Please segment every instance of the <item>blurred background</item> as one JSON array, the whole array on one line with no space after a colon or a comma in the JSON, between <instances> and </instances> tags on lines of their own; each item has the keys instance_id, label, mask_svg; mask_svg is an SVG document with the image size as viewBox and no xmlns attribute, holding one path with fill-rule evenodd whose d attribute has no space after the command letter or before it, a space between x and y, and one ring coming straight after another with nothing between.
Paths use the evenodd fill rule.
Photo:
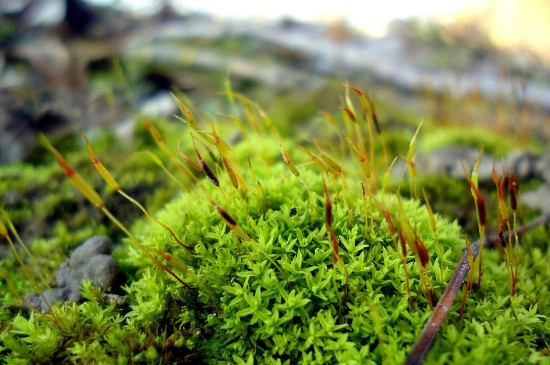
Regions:
<instances>
[{"instance_id":1,"label":"blurred background","mask_svg":"<svg viewBox=\"0 0 550 365\"><path fill-rule=\"evenodd\" d=\"M367 2L360 4L350 0L316 2L314 5L287 0L264 3L243 0L228 2L213 0L170 1L154 0L89 0L90 3L105 6L111 6L137 14L151 15L168 5L180 13L199 12L211 14L222 18L242 20L273 20L288 18L303 22L324 22L343 21L369 35L380 36L386 33L389 23L396 19L410 19L415 18L423 21L457 25L475 23L498 46L508 48L525 48L540 53L546 53L546 58L550 49L550 42L545 35L549 28L548 2L541 0L458 0L451 2L424 0L412 2L393 0L375 3Z\"/></svg>"},{"instance_id":2,"label":"blurred background","mask_svg":"<svg viewBox=\"0 0 550 365\"><path fill-rule=\"evenodd\" d=\"M89 230L90 216L101 217L70 185L44 148L37 143L38 132L44 132L96 189L106 189L91 169L79 128L84 129L106 166L110 167L126 190L154 211L177 193L179 187L171 185L151 162L133 152L156 148L139 117L145 116L161 130L173 149L184 128L174 115L179 113L171 92L185 99L203 124L215 119L220 130L235 127L222 113L240 116L223 93L229 87L260 104L282 133L296 141L332 140L334 134L319 111L340 117L345 81L362 89L373 100L391 157L405 154L414 131L423 120L416 156L417 170L428 178L424 185L435 210L456 219L475 233L474 206L470 198L460 159L472 166L483 144L486 150L480 168L480 184L494 192L491 170L502 163L515 171L522 184L522 200L533 209L549 211L550 197L550 2L543 0L511 0L399 1L357 2L349 0L314 2L280 0L271 2L195 0L0 0L0 202L9 211L23 237L56 236L56 230ZM130 220L136 217L136 211L113 199L106 204L120 210L114 215ZM400 175L399 160L393 170Z\"/></svg>"},{"instance_id":3,"label":"blurred background","mask_svg":"<svg viewBox=\"0 0 550 365\"><path fill-rule=\"evenodd\" d=\"M284 128L291 123L302 126L304 135L310 134L319 110L337 111L343 82L348 81L368 92L378 105L387 125L403 123L417 124L424 119L443 125L487 126L499 133L511 133L524 140L535 139L544 145L550 133L550 3L544 0L422 1L413 2L392 0L358 3L350 0L307 2L283 0L271 2L194 0L0 0L0 163L37 160L33 150L37 131L44 131L54 136L72 134L82 127L113 128L121 139L131 139L135 112L169 118L177 112L169 91L183 92L203 110L224 111L219 95L228 79L234 89L259 102Z\"/></svg>"}]
</instances>

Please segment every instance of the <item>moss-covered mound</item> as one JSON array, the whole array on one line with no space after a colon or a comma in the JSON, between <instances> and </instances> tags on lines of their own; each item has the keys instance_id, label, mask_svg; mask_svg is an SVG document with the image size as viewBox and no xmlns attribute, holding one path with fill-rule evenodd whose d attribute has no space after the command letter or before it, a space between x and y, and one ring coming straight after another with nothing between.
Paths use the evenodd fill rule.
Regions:
<instances>
[{"instance_id":1,"label":"moss-covered mound","mask_svg":"<svg viewBox=\"0 0 550 365\"><path fill-rule=\"evenodd\" d=\"M347 120L342 133L301 149L277 135L271 120L252 108L246 109L249 126L242 129L241 141L229 145L219 141L217 133L201 131L187 113L186 119L194 130L196 154L190 137L182 142L184 156L196 156L203 171L193 171L191 166L167 157L164 165L183 186L183 192L154 215L174 232L180 241L194 249L186 249L175 241L168 230L153 222L140 221L131 229L137 240L126 239L115 254L129 280L124 288L128 305L107 304L98 289L83 284L85 303L56 304L52 315L18 315L2 330L0 356L5 363L184 363L269 364L371 364L403 362L431 313L431 306L442 293L465 246L459 226L453 221L434 215L437 235L433 232L429 210L417 200L401 197L377 176L386 169L373 159L375 150L363 147L364 139L376 144L369 116L360 127ZM439 363L517 363L549 361L541 352L550 345L548 247L529 239L529 251L521 249L522 268L516 297L509 296L507 268L496 251L485 253L483 287L469 296L464 317L460 322L456 303L427 362Z\"/></svg>"},{"instance_id":2,"label":"moss-covered mound","mask_svg":"<svg viewBox=\"0 0 550 365\"><path fill-rule=\"evenodd\" d=\"M340 244L339 258L346 267L349 279L340 264L333 266L331 243L328 238L325 224L324 197L320 173L311 165L302 175L312 191L315 209L311 210L307 192L299 180L281 163L265 165L256 159L258 163L255 173L265 193L255 189L242 201L234 194L228 194L232 216L252 241L238 240L208 200L198 201L187 193L170 204L159 215L163 221L178 229L183 241L194 246L193 271L212 292L220 311L218 315L208 296L192 279L188 281L197 290L185 290L164 275L147 276L129 286L129 293L139 305L133 306L134 314L144 322L154 323L165 317L166 313L159 309L172 306L176 314L170 320L194 335L185 343L211 361L245 362L249 359L261 363L326 363L403 361L407 346L430 313L424 298L418 296L419 279L413 256L409 256L409 268L414 306L410 306L405 284L405 273L382 212L371 200L362 199L360 185L343 191L340 183L336 183L340 201L333 206L333 228ZM446 252L443 258L433 257L430 267L444 264L443 279L438 270L430 270L437 287L450 276L450 267L460 251L460 233L458 227L438 219L441 243ZM435 253L435 241L430 226L427 210L414 201L406 201L404 205L411 222L431 253ZM169 251L182 260L190 260L192 255L174 246L161 230L154 227L144 241L160 249ZM396 196L383 194L378 197L389 210L398 211ZM268 140L259 140L264 150L271 150L277 158L278 146ZM144 266L143 256L137 252L127 260ZM212 191L215 201L223 201L221 194ZM150 299L158 300L157 305L151 306ZM247 178L252 189L253 180Z\"/></svg>"}]
</instances>

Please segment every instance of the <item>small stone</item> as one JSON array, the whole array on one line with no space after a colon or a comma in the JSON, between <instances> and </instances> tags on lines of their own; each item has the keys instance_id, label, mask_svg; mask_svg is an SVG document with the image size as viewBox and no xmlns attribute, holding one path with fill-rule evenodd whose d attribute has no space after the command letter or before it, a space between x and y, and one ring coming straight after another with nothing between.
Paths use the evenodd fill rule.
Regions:
<instances>
[{"instance_id":1,"label":"small stone","mask_svg":"<svg viewBox=\"0 0 550 365\"><path fill-rule=\"evenodd\" d=\"M536 167L536 169L542 177L546 182L548 184L550 184L550 150L547 150L541 157L537 162Z\"/></svg>"},{"instance_id":2,"label":"small stone","mask_svg":"<svg viewBox=\"0 0 550 365\"><path fill-rule=\"evenodd\" d=\"M446 175L458 179L464 180L465 176L461 161L462 159L471 172L479 154L479 149L461 146L446 146L424 155L420 155L417 160L417 167L418 171L424 174L437 175ZM482 157L478 172L478 179L481 184L488 183L492 183L492 167L496 165L496 159L485 151ZM402 169L395 168L398 171L402 171Z\"/></svg>"},{"instance_id":3,"label":"small stone","mask_svg":"<svg viewBox=\"0 0 550 365\"><path fill-rule=\"evenodd\" d=\"M88 263L80 270L75 271L77 274L75 278L81 282L83 280L90 280L93 286L96 286L103 290L110 288L115 279L118 274L119 270L117 262L111 255L99 254L91 257Z\"/></svg>"},{"instance_id":4,"label":"small stone","mask_svg":"<svg viewBox=\"0 0 550 365\"><path fill-rule=\"evenodd\" d=\"M66 297L65 301L68 302L78 302L81 300L82 296L80 291L81 281L72 281L70 285L66 287L68 291L66 295Z\"/></svg>"},{"instance_id":5,"label":"small stone","mask_svg":"<svg viewBox=\"0 0 550 365\"><path fill-rule=\"evenodd\" d=\"M539 165L539 161L541 157L532 153L518 150L512 152L506 157L505 161L505 165L507 172L513 170L517 178L523 181L537 177L538 174L537 167Z\"/></svg>"},{"instance_id":6,"label":"small stone","mask_svg":"<svg viewBox=\"0 0 550 365\"><path fill-rule=\"evenodd\" d=\"M112 247L112 241L109 237L95 236L87 240L76 248L72 253L70 257L70 267L74 269L78 268L78 267L87 263L93 255L100 254L110 254Z\"/></svg>"},{"instance_id":7,"label":"small stone","mask_svg":"<svg viewBox=\"0 0 550 365\"><path fill-rule=\"evenodd\" d=\"M520 194L520 201L524 204L530 208L535 209L539 209L543 213L550 213L550 186L546 185L542 185L534 190L533 190Z\"/></svg>"},{"instance_id":8,"label":"small stone","mask_svg":"<svg viewBox=\"0 0 550 365\"><path fill-rule=\"evenodd\" d=\"M141 112L146 115L155 116L162 116L169 117L177 113L178 108L173 98L171 93L167 91L159 91L141 102L141 104L139 107Z\"/></svg>"},{"instance_id":9,"label":"small stone","mask_svg":"<svg viewBox=\"0 0 550 365\"><path fill-rule=\"evenodd\" d=\"M71 284L73 276L71 268L69 262L69 260L65 260L60 266L55 275L57 284L60 286L68 286Z\"/></svg>"},{"instance_id":10,"label":"small stone","mask_svg":"<svg viewBox=\"0 0 550 365\"><path fill-rule=\"evenodd\" d=\"M87 240L73 251L70 259L62 264L56 274L57 285L65 286L79 286L83 279L91 281L93 285L105 290L111 286L119 272L117 263L115 259L109 255L112 248L112 241L106 237L95 236Z\"/></svg>"},{"instance_id":11,"label":"small stone","mask_svg":"<svg viewBox=\"0 0 550 365\"><path fill-rule=\"evenodd\" d=\"M47 302L47 304L44 300L38 293L32 293L24 297L25 301L30 305L45 313L49 313L49 309L48 305L53 306L55 302L60 301L67 301L71 294L69 288L62 288L57 287L47 290L42 293ZM54 298L52 298L52 293L53 295Z\"/></svg>"},{"instance_id":12,"label":"small stone","mask_svg":"<svg viewBox=\"0 0 550 365\"><path fill-rule=\"evenodd\" d=\"M108 237L94 236L83 243L74 250L69 259L62 263L56 273L56 281L58 286L44 292L43 294L48 303L52 304L56 301L67 302L79 302L82 298L80 290L83 280L91 281L92 285L98 287L102 290L108 290L113 284L119 272L118 262L109 254L112 249L112 241ZM34 293L27 296L25 299L29 304L45 313L49 312L48 306L38 293ZM52 292L56 299L52 300Z\"/></svg>"}]
</instances>

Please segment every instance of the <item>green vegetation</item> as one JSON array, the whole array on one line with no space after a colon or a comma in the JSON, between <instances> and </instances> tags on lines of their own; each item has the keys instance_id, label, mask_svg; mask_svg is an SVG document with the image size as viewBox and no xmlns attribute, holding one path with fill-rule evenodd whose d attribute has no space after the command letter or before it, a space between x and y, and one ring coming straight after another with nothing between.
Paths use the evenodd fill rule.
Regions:
<instances>
[{"instance_id":1,"label":"green vegetation","mask_svg":"<svg viewBox=\"0 0 550 365\"><path fill-rule=\"evenodd\" d=\"M228 94L239 101L234 125L230 120L204 123L182 105L182 117L189 126L153 121L166 137L157 149L144 144L177 179L177 184L147 155L132 156L139 165L127 165L100 140L91 139L95 153L132 196L131 183L154 187L154 216L173 230L181 241L195 250L183 249L162 226L141 218L130 227L140 245L126 238L114 253L127 279L124 289L128 305L106 303L98 289L83 282L84 303L56 304L53 316L25 315L3 280L0 292L6 299L1 313L0 358L4 363L129 363L346 364L402 363L431 313L433 295L438 299L443 291L465 246L458 223L435 214L436 237L432 229L430 211L417 200L421 180L385 182L384 175L395 150L405 159L410 170L415 145L398 133L377 133L372 107L358 90L356 102L347 88L341 118L327 119L312 141L293 141L291 127L278 128L262 109L238 94ZM482 289L470 292L462 320L457 319L460 303L455 303L427 362L432 363L550 363L550 358L540 353L550 347L549 250L546 231L541 228L521 241L521 262L516 296L510 296L508 270L497 250L484 250ZM41 268L50 274L71 247L92 233L82 217L73 234L65 223L53 224L52 239L34 241L32 251ZM437 198L436 207L446 198L467 205L472 199L468 187L445 189L432 180L427 191ZM104 196L109 191L80 154L65 158ZM61 169L28 170L21 172L22 181L39 174L38 186L60 183ZM28 292L27 279L10 256L1 263L20 293ZM169 266L190 288L185 287L148 258L149 253ZM80 203L73 211L84 216L98 216L79 194ZM182 153L200 167L198 171L179 157L176 138L181 137ZM32 217L32 210L9 209L22 222ZM139 139L156 135L150 127L140 127L136 133ZM242 130L235 143L226 143L236 130ZM132 221L120 210L113 214L125 222ZM174 198L157 211L156 207L173 193ZM63 194L74 197L73 188L66 186ZM105 198L107 210L117 205ZM401 196L391 187L402 184ZM173 156L163 151L164 142ZM109 233L114 229L104 221ZM138 209L131 205L124 210Z\"/></svg>"}]
</instances>

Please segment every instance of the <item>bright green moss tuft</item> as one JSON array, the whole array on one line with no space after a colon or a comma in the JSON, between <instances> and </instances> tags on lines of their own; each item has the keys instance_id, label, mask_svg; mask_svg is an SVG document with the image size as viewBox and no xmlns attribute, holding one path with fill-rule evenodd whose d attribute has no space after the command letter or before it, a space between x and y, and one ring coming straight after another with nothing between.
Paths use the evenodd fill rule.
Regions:
<instances>
[{"instance_id":1,"label":"bright green moss tuft","mask_svg":"<svg viewBox=\"0 0 550 365\"><path fill-rule=\"evenodd\" d=\"M138 304L132 306L132 316L145 324L156 320L173 305L178 306L179 318L173 319L188 332L197 334L188 340L208 362L246 362L250 357L259 363L362 363L399 362L403 360L417 328L421 328L430 311L418 287L418 273L413 258L409 256L408 269L410 273L415 309L409 305L405 285L405 275L383 216L374 203L369 201L365 209L359 185L339 191L340 201L334 204L334 230L340 242L340 256L349 271L349 282L346 294L344 273L340 265L332 268L331 249L324 223L324 200L321 177L314 166L300 170L314 193L315 212L310 211L307 193L300 181L290 174L282 162L267 164L258 162L254 173L265 189L267 203L260 203L264 197L252 190L247 198L245 211L233 190L227 189L229 200L236 203L229 209L233 217L261 249L245 241L238 243L222 218L215 212L207 199L200 201L185 193L157 214L160 219L175 229L184 242L195 247L194 257L170 241L164 231L153 225L144 240L147 244L164 250L183 260L192 260L194 272L206 286L212 290L222 314L218 316L209 298L192 279L187 281L195 288L188 291L162 273L155 274L155 280L151 282L151 269L147 269L143 278L131 284L128 291ZM432 257L431 267L442 259L445 267L443 279L432 272L437 294L441 294L441 283L447 281L461 248L459 227L438 218L438 234L446 253L443 258L436 258L433 234L426 209L413 201L405 201L405 210ZM265 160L276 160L280 152L275 141L257 137ZM397 199L392 195L382 194L377 197L392 211L397 211ZM137 266L150 266L138 252L132 252L127 260ZM251 151L252 144L244 143L236 149L241 158ZM223 202L223 198L212 185L206 186L216 201ZM279 265L284 274L267 259L265 253ZM220 184L228 186L229 180L224 178ZM350 206L350 211L345 207L344 198Z\"/></svg>"},{"instance_id":2,"label":"bright green moss tuft","mask_svg":"<svg viewBox=\"0 0 550 365\"><path fill-rule=\"evenodd\" d=\"M324 152L342 166L343 173L326 172L284 136L279 140L271 129L250 123L252 128L231 146L231 162L242 177L237 191L220 161L209 158L202 142L196 145L219 178L221 190L195 172L204 188L195 183L189 192L181 192L154 215L172 229L183 243L194 247L192 252L181 247L158 225L141 220L131 229L143 245L170 255L175 264L170 266L191 288L187 289L154 264L126 238L114 254L128 278L126 285L127 305L106 304L100 291L84 282L85 303L58 305L54 309L58 322L32 314L28 319L20 315L7 324L0 337L0 359L5 363L150 363L283 364L393 364L402 363L432 312L421 285L420 264L408 248L406 262L411 298L406 289L406 274L389 227L375 198L389 213L399 231L407 221L428 250L427 274L437 298L441 295L465 246L458 223L435 215L440 251L430 225L428 210L418 200L402 197L402 210L396 192L371 189L373 196L364 193L360 184L367 182L354 151L336 134L312 144L299 142L319 156ZM496 251L485 250L483 288L469 295L463 320L458 320L458 303L454 304L433 350L429 354L427 363L543 363L549 359L540 352L550 347L549 244L543 243L547 232L539 232L522 243L518 296L509 298L507 269ZM333 265L333 249L325 219L327 202L323 188L323 176L332 202L332 227L339 244L338 264ZM444 189L458 183L446 180L427 189L452 199L468 199L468 189ZM146 162L139 178L154 181L170 180L159 167L143 156ZM280 143L284 144L301 176L294 176L281 157ZM69 248L67 227L58 226L57 246ZM381 161L381 146L376 140L376 171L380 176L386 168ZM190 139L182 139L183 152L195 158ZM46 254L47 240L36 242L34 252ZM360 128L348 121L345 132L352 137ZM166 156L161 156L171 172L178 170ZM212 202L220 205L231 219L223 218ZM174 148L175 134L171 132L166 144ZM122 186L135 176L117 177ZM216 126L218 134L231 129L226 125ZM240 233L231 230L231 220L235 221ZM263 123L261 115L256 115L256 123ZM10 268L16 268L12 260L6 260Z\"/></svg>"}]
</instances>

